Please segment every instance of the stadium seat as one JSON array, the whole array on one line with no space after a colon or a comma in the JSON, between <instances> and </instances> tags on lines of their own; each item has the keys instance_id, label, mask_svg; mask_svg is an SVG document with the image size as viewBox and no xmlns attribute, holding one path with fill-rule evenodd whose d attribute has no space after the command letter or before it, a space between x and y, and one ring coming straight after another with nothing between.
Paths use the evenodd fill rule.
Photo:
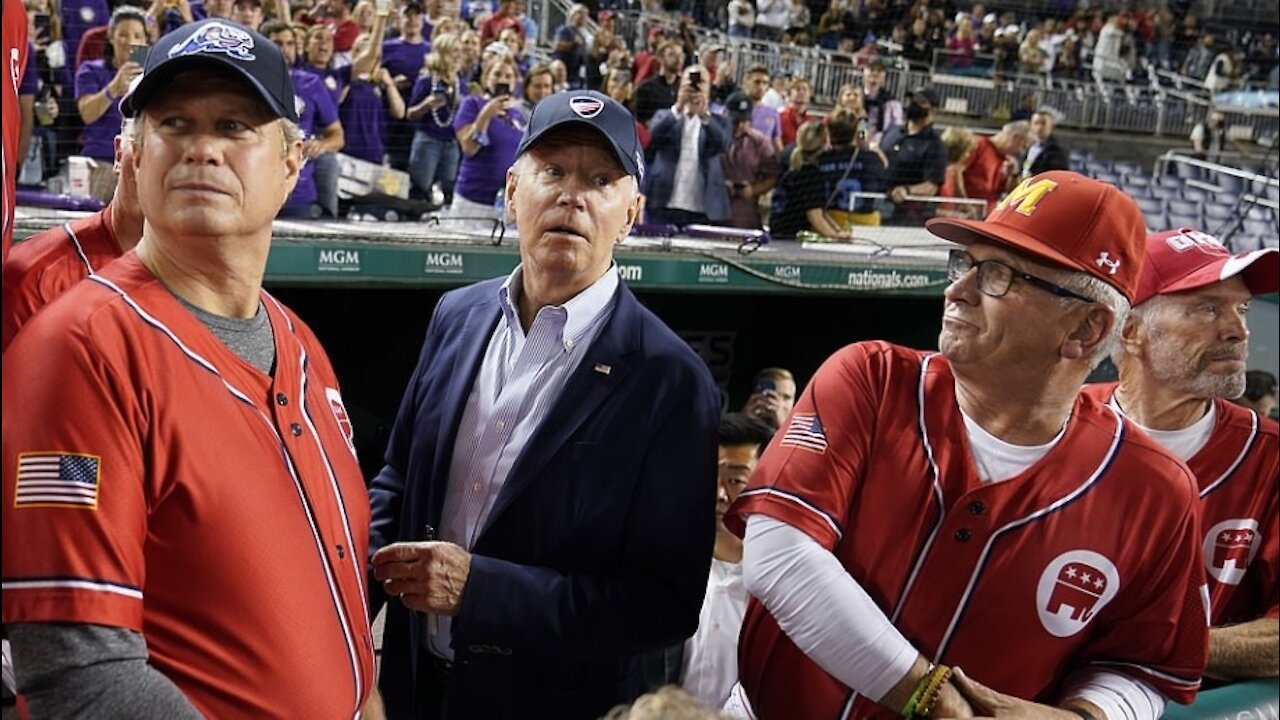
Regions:
<instances>
[{"instance_id":1,"label":"stadium seat","mask_svg":"<svg viewBox=\"0 0 1280 720\"><path fill-rule=\"evenodd\" d=\"M1263 238L1263 246L1267 248L1280 249L1280 239L1273 233Z\"/></svg>"},{"instance_id":2,"label":"stadium seat","mask_svg":"<svg viewBox=\"0 0 1280 720\"><path fill-rule=\"evenodd\" d=\"M1245 182L1239 177L1223 173L1219 173L1212 176L1211 181L1215 185L1219 187L1223 192L1239 193Z\"/></svg>"},{"instance_id":3,"label":"stadium seat","mask_svg":"<svg viewBox=\"0 0 1280 720\"><path fill-rule=\"evenodd\" d=\"M1120 185L1123 179L1118 175L1111 172L1096 170L1090 173L1092 177L1098 181L1114 185Z\"/></svg>"},{"instance_id":4,"label":"stadium seat","mask_svg":"<svg viewBox=\"0 0 1280 720\"><path fill-rule=\"evenodd\" d=\"M1140 163L1133 161L1117 161L1114 165L1115 171L1125 175L1142 175L1144 171Z\"/></svg>"},{"instance_id":5,"label":"stadium seat","mask_svg":"<svg viewBox=\"0 0 1280 720\"><path fill-rule=\"evenodd\" d=\"M1187 186L1182 189L1181 195L1183 199L1196 201L1203 203L1209 200L1212 194L1208 191L1197 187Z\"/></svg>"},{"instance_id":6,"label":"stadium seat","mask_svg":"<svg viewBox=\"0 0 1280 720\"><path fill-rule=\"evenodd\" d=\"M1244 231L1247 233L1259 236L1276 235L1276 228L1271 222L1264 220L1256 220L1246 218L1242 224Z\"/></svg>"},{"instance_id":7,"label":"stadium seat","mask_svg":"<svg viewBox=\"0 0 1280 720\"><path fill-rule=\"evenodd\" d=\"M1094 176L1098 173L1113 173L1114 169L1111 161L1103 159L1095 159L1088 161L1085 165L1089 174Z\"/></svg>"},{"instance_id":8,"label":"stadium seat","mask_svg":"<svg viewBox=\"0 0 1280 720\"><path fill-rule=\"evenodd\" d=\"M1125 183L1126 187L1147 187L1151 185L1153 180L1148 176L1137 174L1130 174L1125 176Z\"/></svg>"},{"instance_id":9,"label":"stadium seat","mask_svg":"<svg viewBox=\"0 0 1280 720\"><path fill-rule=\"evenodd\" d=\"M1237 233L1226 242L1226 244L1232 253L1240 253L1249 252L1260 249L1264 246L1261 238L1257 236L1241 233Z\"/></svg>"},{"instance_id":10,"label":"stadium seat","mask_svg":"<svg viewBox=\"0 0 1280 720\"><path fill-rule=\"evenodd\" d=\"M1148 229L1154 232L1165 230L1170 228L1166 215L1162 212L1158 212L1148 213L1144 212L1144 215Z\"/></svg>"},{"instance_id":11,"label":"stadium seat","mask_svg":"<svg viewBox=\"0 0 1280 720\"><path fill-rule=\"evenodd\" d=\"M1235 217L1237 213L1233 207L1226 205L1212 204L1204 205L1203 212L1204 217L1208 220L1225 220Z\"/></svg>"},{"instance_id":12,"label":"stadium seat","mask_svg":"<svg viewBox=\"0 0 1280 720\"><path fill-rule=\"evenodd\" d=\"M1195 166L1189 165L1182 163L1174 163L1173 166L1177 177L1185 180L1190 179L1194 179L1198 180L1202 179L1202 172L1200 168Z\"/></svg>"},{"instance_id":13,"label":"stadium seat","mask_svg":"<svg viewBox=\"0 0 1280 720\"><path fill-rule=\"evenodd\" d=\"M1167 216L1167 228L1174 229L1185 227L1197 228L1198 230L1202 225L1200 215L1192 215L1169 213Z\"/></svg>"},{"instance_id":14,"label":"stadium seat","mask_svg":"<svg viewBox=\"0 0 1280 720\"><path fill-rule=\"evenodd\" d=\"M1240 197L1238 194L1226 192L1212 194L1208 204L1215 204L1230 207L1235 207L1239 201Z\"/></svg>"},{"instance_id":15,"label":"stadium seat","mask_svg":"<svg viewBox=\"0 0 1280 720\"><path fill-rule=\"evenodd\" d=\"M1180 189L1184 184L1184 180L1174 175L1167 175L1153 176L1153 181L1156 185L1169 188Z\"/></svg>"},{"instance_id":16,"label":"stadium seat","mask_svg":"<svg viewBox=\"0 0 1280 720\"><path fill-rule=\"evenodd\" d=\"M1162 185L1154 185L1149 188L1149 196L1166 199L1180 198L1180 189L1167 187Z\"/></svg>"},{"instance_id":17,"label":"stadium seat","mask_svg":"<svg viewBox=\"0 0 1280 720\"><path fill-rule=\"evenodd\" d=\"M1148 216L1155 213L1162 214L1165 210L1165 200L1161 198L1139 197L1134 197L1135 201L1144 214Z\"/></svg>"},{"instance_id":18,"label":"stadium seat","mask_svg":"<svg viewBox=\"0 0 1280 720\"><path fill-rule=\"evenodd\" d=\"M1198 216L1202 213L1202 206L1200 202L1192 200L1169 199L1167 203L1167 210L1171 214Z\"/></svg>"}]
</instances>

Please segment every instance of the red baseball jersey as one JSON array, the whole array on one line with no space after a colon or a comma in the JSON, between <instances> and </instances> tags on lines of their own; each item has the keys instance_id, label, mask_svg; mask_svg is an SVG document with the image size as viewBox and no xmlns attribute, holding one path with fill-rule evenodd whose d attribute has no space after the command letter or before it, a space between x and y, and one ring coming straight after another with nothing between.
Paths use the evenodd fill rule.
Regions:
<instances>
[{"instance_id":1,"label":"red baseball jersey","mask_svg":"<svg viewBox=\"0 0 1280 720\"><path fill-rule=\"evenodd\" d=\"M216 718L352 718L358 713L372 685L373 657L365 584L369 515L366 490L351 441L351 427L331 366L317 340L297 317L264 292L262 296L275 337L275 375L264 374L234 354L173 297L131 252L41 310L3 356L3 526L3 621L88 623L136 630L145 636L152 665L173 681L205 716Z\"/></svg>"},{"instance_id":2,"label":"red baseball jersey","mask_svg":"<svg viewBox=\"0 0 1280 720\"><path fill-rule=\"evenodd\" d=\"M0 349L6 349L19 329L29 321L35 312L89 275L96 272L121 255L111 222L110 207L96 213L39 233L16 245L3 268L3 284L0 291L3 301L0 305Z\"/></svg>"},{"instance_id":3,"label":"red baseball jersey","mask_svg":"<svg viewBox=\"0 0 1280 720\"><path fill-rule=\"evenodd\" d=\"M954 378L944 357L877 342L848 346L824 363L767 449L749 485L725 521L740 534L748 515L758 513L792 524L831 551L911 643L928 658L957 667L1000 692L1051 704L1065 677L1084 668L1101 668L1144 680L1183 704L1193 700L1207 655L1207 623L1194 483L1187 468L1105 405L1085 397L1078 399L1063 436L1043 458L1015 478L984 485L977 475L955 394ZM762 718L894 717L897 713L860 696L824 672L790 641L759 601L752 600L739 641L740 679Z\"/></svg>"},{"instance_id":4,"label":"red baseball jersey","mask_svg":"<svg viewBox=\"0 0 1280 720\"><path fill-rule=\"evenodd\" d=\"M0 260L6 257L12 240L16 184L16 179L22 160L17 157L20 129L20 112L18 102L18 91L26 67L29 50L27 32L28 21L23 3L12 0L5 0L0 28L0 47L4 51L5 75L0 92L0 127L2 131L2 142L0 146L0 179L3 185L3 196L0 200Z\"/></svg>"},{"instance_id":5,"label":"red baseball jersey","mask_svg":"<svg viewBox=\"0 0 1280 720\"><path fill-rule=\"evenodd\" d=\"M1197 479L1201 501L1202 552L1208 578L1212 626L1267 617L1280 617L1280 583L1277 578L1280 565L1280 446L1280 427L1272 420L1258 417L1255 412L1222 399L1215 399L1216 420L1210 440L1186 463ZM1087 386L1084 391L1102 402L1111 402L1116 383Z\"/></svg>"}]
</instances>

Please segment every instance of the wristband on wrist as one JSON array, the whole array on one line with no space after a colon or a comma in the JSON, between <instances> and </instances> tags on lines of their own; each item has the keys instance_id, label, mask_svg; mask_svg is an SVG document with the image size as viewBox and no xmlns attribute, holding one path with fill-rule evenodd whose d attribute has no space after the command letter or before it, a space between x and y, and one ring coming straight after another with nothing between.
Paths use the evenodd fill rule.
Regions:
<instances>
[{"instance_id":1,"label":"wristband on wrist","mask_svg":"<svg viewBox=\"0 0 1280 720\"><path fill-rule=\"evenodd\" d=\"M913 716L917 720L930 717L937 703L941 690L951 675L952 668L939 664L932 668L915 707Z\"/></svg>"},{"instance_id":2,"label":"wristband on wrist","mask_svg":"<svg viewBox=\"0 0 1280 720\"><path fill-rule=\"evenodd\" d=\"M899 713L909 720L915 716L916 710L925 687L936 665L930 663L926 671L918 680L908 701Z\"/></svg>"}]
</instances>

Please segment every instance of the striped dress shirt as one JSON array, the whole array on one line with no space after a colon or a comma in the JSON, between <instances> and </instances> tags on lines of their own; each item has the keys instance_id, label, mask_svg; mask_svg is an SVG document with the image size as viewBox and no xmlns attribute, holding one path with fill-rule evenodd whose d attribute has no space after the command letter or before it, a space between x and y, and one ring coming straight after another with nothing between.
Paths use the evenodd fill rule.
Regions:
<instances>
[{"instance_id":1,"label":"striped dress shirt","mask_svg":"<svg viewBox=\"0 0 1280 720\"><path fill-rule=\"evenodd\" d=\"M612 265L600 279L561 306L545 306L538 311L527 335L521 326L518 307L523 267L517 267L498 291L502 316L491 336L459 425L442 515L440 539L471 550L516 460L551 410L567 382L613 312L619 279L616 265ZM433 654L452 660L449 617L432 615L427 640Z\"/></svg>"}]
</instances>

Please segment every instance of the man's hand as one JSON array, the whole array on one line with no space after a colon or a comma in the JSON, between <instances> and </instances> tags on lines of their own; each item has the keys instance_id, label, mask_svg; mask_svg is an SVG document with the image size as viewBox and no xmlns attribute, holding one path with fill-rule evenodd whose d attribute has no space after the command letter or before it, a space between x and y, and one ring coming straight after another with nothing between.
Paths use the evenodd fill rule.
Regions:
<instances>
[{"instance_id":1,"label":"man's hand","mask_svg":"<svg viewBox=\"0 0 1280 720\"><path fill-rule=\"evenodd\" d=\"M372 558L375 577L383 583L384 591L391 595L398 596L403 604L410 609L441 615L454 616L458 614L470 571L471 557L462 547L446 542L408 542L389 545L378 550Z\"/></svg>"},{"instance_id":2,"label":"man's hand","mask_svg":"<svg viewBox=\"0 0 1280 720\"><path fill-rule=\"evenodd\" d=\"M1078 716L1069 711L1054 707L1035 703L1000 693L968 677L960 667L953 670L948 686L944 686L944 691L955 687L971 709L973 717L1005 718L1016 718L1020 720L1078 720ZM945 691L931 716L936 718L959 717L946 714L949 708L943 704L946 697Z\"/></svg>"},{"instance_id":3,"label":"man's hand","mask_svg":"<svg viewBox=\"0 0 1280 720\"><path fill-rule=\"evenodd\" d=\"M785 419L786 411L783 407L781 398L776 391L766 390L764 392L754 393L750 396L746 404L745 414L769 424L775 428L779 428Z\"/></svg>"}]
</instances>

